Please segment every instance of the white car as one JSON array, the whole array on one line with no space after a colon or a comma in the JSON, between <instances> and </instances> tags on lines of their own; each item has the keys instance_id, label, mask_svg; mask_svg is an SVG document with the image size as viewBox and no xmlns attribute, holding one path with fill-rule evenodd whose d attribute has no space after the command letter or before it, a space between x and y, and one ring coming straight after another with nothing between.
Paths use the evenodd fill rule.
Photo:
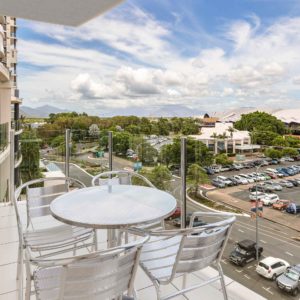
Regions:
<instances>
[{"instance_id":1,"label":"white car","mask_svg":"<svg viewBox=\"0 0 300 300\"><path fill-rule=\"evenodd\" d=\"M249 199L252 200L256 200L256 199L260 200L268 194L261 192L258 191L257 193L255 192L251 192L249 195Z\"/></svg>"},{"instance_id":2,"label":"white car","mask_svg":"<svg viewBox=\"0 0 300 300\"><path fill-rule=\"evenodd\" d=\"M238 175L234 175L233 178L235 178L239 183L244 184L248 184L249 183L247 179Z\"/></svg>"},{"instance_id":3,"label":"white car","mask_svg":"<svg viewBox=\"0 0 300 300\"><path fill-rule=\"evenodd\" d=\"M269 257L265 258L259 262L256 268L256 272L260 275L266 278L268 278L274 280L281 274L285 272L286 270L290 265L288 262L279 258Z\"/></svg>"},{"instance_id":4,"label":"white car","mask_svg":"<svg viewBox=\"0 0 300 300\"><path fill-rule=\"evenodd\" d=\"M227 178L228 177L222 176L217 176L216 179L223 182L224 183L228 186L233 184L232 181Z\"/></svg>"},{"instance_id":5,"label":"white car","mask_svg":"<svg viewBox=\"0 0 300 300\"><path fill-rule=\"evenodd\" d=\"M266 195L260 199L262 201L263 205L267 206L271 206L272 204L276 203L277 200L279 200L279 196L276 194L268 194Z\"/></svg>"},{"instance_id":6,"label":"white car","mask_svg":"<svg viewBox=\"0 0 300 300\"><path fill-rule=\"evenodd\" d=\"M239 174L239 176L245 178L248 182L249 183L254 183L254 179L246 174Z\"/></svg>"},{"instance_id":7,"label":"white car","mask_svg":"<svg viewBox=\"0 0 300 300\"><path fill-rule=\"evenodd\" d=\"M244 167L240 164L236 164L238 163L234 164L233 163L233 167L237 170L239 170L243 168Z\"/></svg>"}]
</instances>

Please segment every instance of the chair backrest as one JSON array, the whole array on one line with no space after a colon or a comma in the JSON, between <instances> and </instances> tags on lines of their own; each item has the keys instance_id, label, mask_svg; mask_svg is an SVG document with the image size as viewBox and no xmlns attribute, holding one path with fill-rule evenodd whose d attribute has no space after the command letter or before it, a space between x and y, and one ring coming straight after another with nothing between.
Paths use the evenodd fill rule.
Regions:
<instances>
[{"instance_id":1,"label":"chair backrest","mask_svg":"<svg viewBox=\"0 0 300 300\"><path fill-rule=\"evenodd\" d=\"M33 218L46 216L51 214L50 210L50 206L51 202L59 196L69 191L71 186L78 188L82 188L86 186L81 182L79 180L68 177L55 177L51 178L43 178L30 181L25 183L18 188L15 194L15 201L17 206L17 199L19 198L22 191L24 188L26 191L27 219L27 228Z\"/></svg>"},{"instance_id":2,"label":"chair backrest","mask_svg":"<svg viewBox=\"0 0 300 300\"><path fill-rule=\"evenodd\" d=\"M199 212L192 214L191 223L195 217L221 217L223 220L197 227L190 227L185 229L177 230L154 231L150 232L151 240L144 246L141 257L141 264L152 279L158 279L165 282L171 282L174 277L178 274L194 272L210 265L215 262L220 262L222 254L231 230L231 228L235 220L235 215L224 213L210 213Z\"/></svg>"},{"instance_id":3,"label":"chair backrest","mask_svg":"<svg viewBox=\"0 0 300 300\"><path fill-rule=\"evenodd\" d=\"M101 300L117 298L125 292L132 293L133 289L133 284L138 265L141 247L148 238L147 236L133 243L116 248L81 256L65 259L54 261L46 262L39 263L40 268L34 272L34 280L37 298L38 300L59 299L78 299Z\"/></svg>"},{"instance_id":4,"label":"chair backrest","mask_svg":"<svg viewBox=\"0 0 300 300\"><path fill-rule=\"evenodd\" d=\"M131 185L133 184L132 179L135 178L140 179L141 183L147 185L147 186L155 188L155 186L145 177L135 172L128 171L124 170L118 170L114 171L110 171L101 173L92 178L92 186L103 185L109 185L107 184L114 185L118 184L125 185Z\"/></svg>"}]
</instances>

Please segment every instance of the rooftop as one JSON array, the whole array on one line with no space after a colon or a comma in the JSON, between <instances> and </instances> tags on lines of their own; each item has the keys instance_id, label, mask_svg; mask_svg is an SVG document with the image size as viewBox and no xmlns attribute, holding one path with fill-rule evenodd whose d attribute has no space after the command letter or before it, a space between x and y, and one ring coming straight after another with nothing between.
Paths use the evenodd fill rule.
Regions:
<instances>
[{"instance_id":1,"label":"rooftop","mask_svg":"<svg viewBox=\"0 0 300 300\"><path fill-rule=\"evenodd\" d=\"M16 262L17 258L18 236L17 231L16 220L13 206L8 204L0 204L0 275L1 279L0 288L0 300L16 300L18 294L16 281L15 279L17 266ZM234 300L263 300L264 298L231 279L226 277L226 282L229 299ZM186 299L194 300L199 299L199 293L205 299L224 299L220 290L220 284L216 282L189 293L184 297L180 297L173 298L177 300ZM155 290L150 281L141 269L137 272L136 283L136 287L139 299L146 300L150 300L155 299ZM191 274L187 277L187 285L198 283L209 276L215 276L216 272L214 269L209 267L201 271L195 272ZM174 291L180 287L182 283L182 278L178 277L173 284L162 290L168 293ZM98 237L99 247L103 249L106 245L106 231L98 230ZM25 218L25 210L26 206L24 202L19 202L20 208L22 212L22 218ZM54 220L49 220L41 222L41 227L49 225L50 222L57 222Z\"/></svg>"}]
</instances>

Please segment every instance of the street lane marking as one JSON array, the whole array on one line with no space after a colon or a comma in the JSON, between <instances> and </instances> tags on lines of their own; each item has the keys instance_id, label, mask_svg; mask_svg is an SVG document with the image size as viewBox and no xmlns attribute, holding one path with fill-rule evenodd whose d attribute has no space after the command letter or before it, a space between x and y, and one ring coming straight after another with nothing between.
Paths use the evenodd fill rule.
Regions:
<instances>
[{"instance_id":1,"label":"street lane marking","mask_svg":"<svg viewBox=\"0 0 300 300\"><path fill-rule=\"evenodd\" d=\"M244 277L248 278L246 279L251 279L251 277L246 274L244 274Z\"/></svg>"},{"instance_id":2,"label":"street lane marking","mask_svg":"<svg viewBox=\"0 0 300 300\"><path fill-rule=\"evenodd\" d=\"M261 287L269 293L273 295L273 292L270 291L270 287L266 288L263 286Z\"/></svg>"},{"instance_id":3,"label":"street lane marking","mask_svg":"<svg viewBox=\"0 0 300 300\"><path fill-rule=\"evenodd\" d=\"M268 243L266 241L262 240L259 241L265 244Z\"/></svg>"},{"instance_id":4,"label":"street lane marking","mask_svg":"<svg viewBox=\"0 0 300 300\"><path fill-rule=\"evenodd\" d=\"M235 271L239 273L243 272L243 270L235 269Z\"/></svg>"},{"instance_id":5,"label":"street lane marking","mask_svg":"<svg viewBox=\"0 0 300 300\"><path fill-rule=\"evenodd\" d=\"M260 233L260 234L268 237L275 240L282 242L286 244L288 244L297 248L300 248L300 245L297 245L287 241L284 241L283 238L288 239L284 237L278 238L274 237L274 234L273 236L262 232L263 230L261 230ZM245 225L237 225L243 227L254 232L256 231L255 229L251 229L249 225L248 227L245 223Z\"/></svg>"},{"instance_id":6,"label":"street lane marking","mask_svg":"<svg viewBox=\"0 0 300 300\"><path fill-rule=\"evenodd\" d=\"M247 268L249 269L253 267L254 266L248 266Z\"/></svg>"},{"instance_id":7,"label":"street lane marking","mask_svg":"<svg viewBox=\"0 0 300 300\"><path fill-rule=\"evenodd\" d=\"M244 233L244 231L240 229L238 229L238 231Z\"/></svg>"},{"instance_id":8,"label":"street lane marking","mask_svg":"<svg viewBox=\"0 0 300 300\"><path fill-rule=\"evenodd\" d=\"M295 256L291 253L286 251L285 253L290 256Z\"/></svg>"}]
</instances>

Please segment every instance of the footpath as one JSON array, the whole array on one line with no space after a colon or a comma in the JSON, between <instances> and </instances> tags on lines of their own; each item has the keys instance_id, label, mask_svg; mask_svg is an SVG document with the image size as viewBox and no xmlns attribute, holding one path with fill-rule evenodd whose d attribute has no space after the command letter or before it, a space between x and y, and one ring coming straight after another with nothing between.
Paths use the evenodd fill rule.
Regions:
<instances>
[{"instance_id":1,"label":"footpath","mask_svg":"<svg viewBox=\"0 0 300 300\"><path fill-rule=\"evenodd\" d=\"M295 215L281 212L272 208L264 207L263 214L263 218L290 228L300 232L300 219L299 215ZM227 205L241 210L246 213L250 213L250 202L244 201L230 195L226 193L222 190L217 189L215 190L206 192L206 196L210 199Z\"/></svg>"}]
</instances>

